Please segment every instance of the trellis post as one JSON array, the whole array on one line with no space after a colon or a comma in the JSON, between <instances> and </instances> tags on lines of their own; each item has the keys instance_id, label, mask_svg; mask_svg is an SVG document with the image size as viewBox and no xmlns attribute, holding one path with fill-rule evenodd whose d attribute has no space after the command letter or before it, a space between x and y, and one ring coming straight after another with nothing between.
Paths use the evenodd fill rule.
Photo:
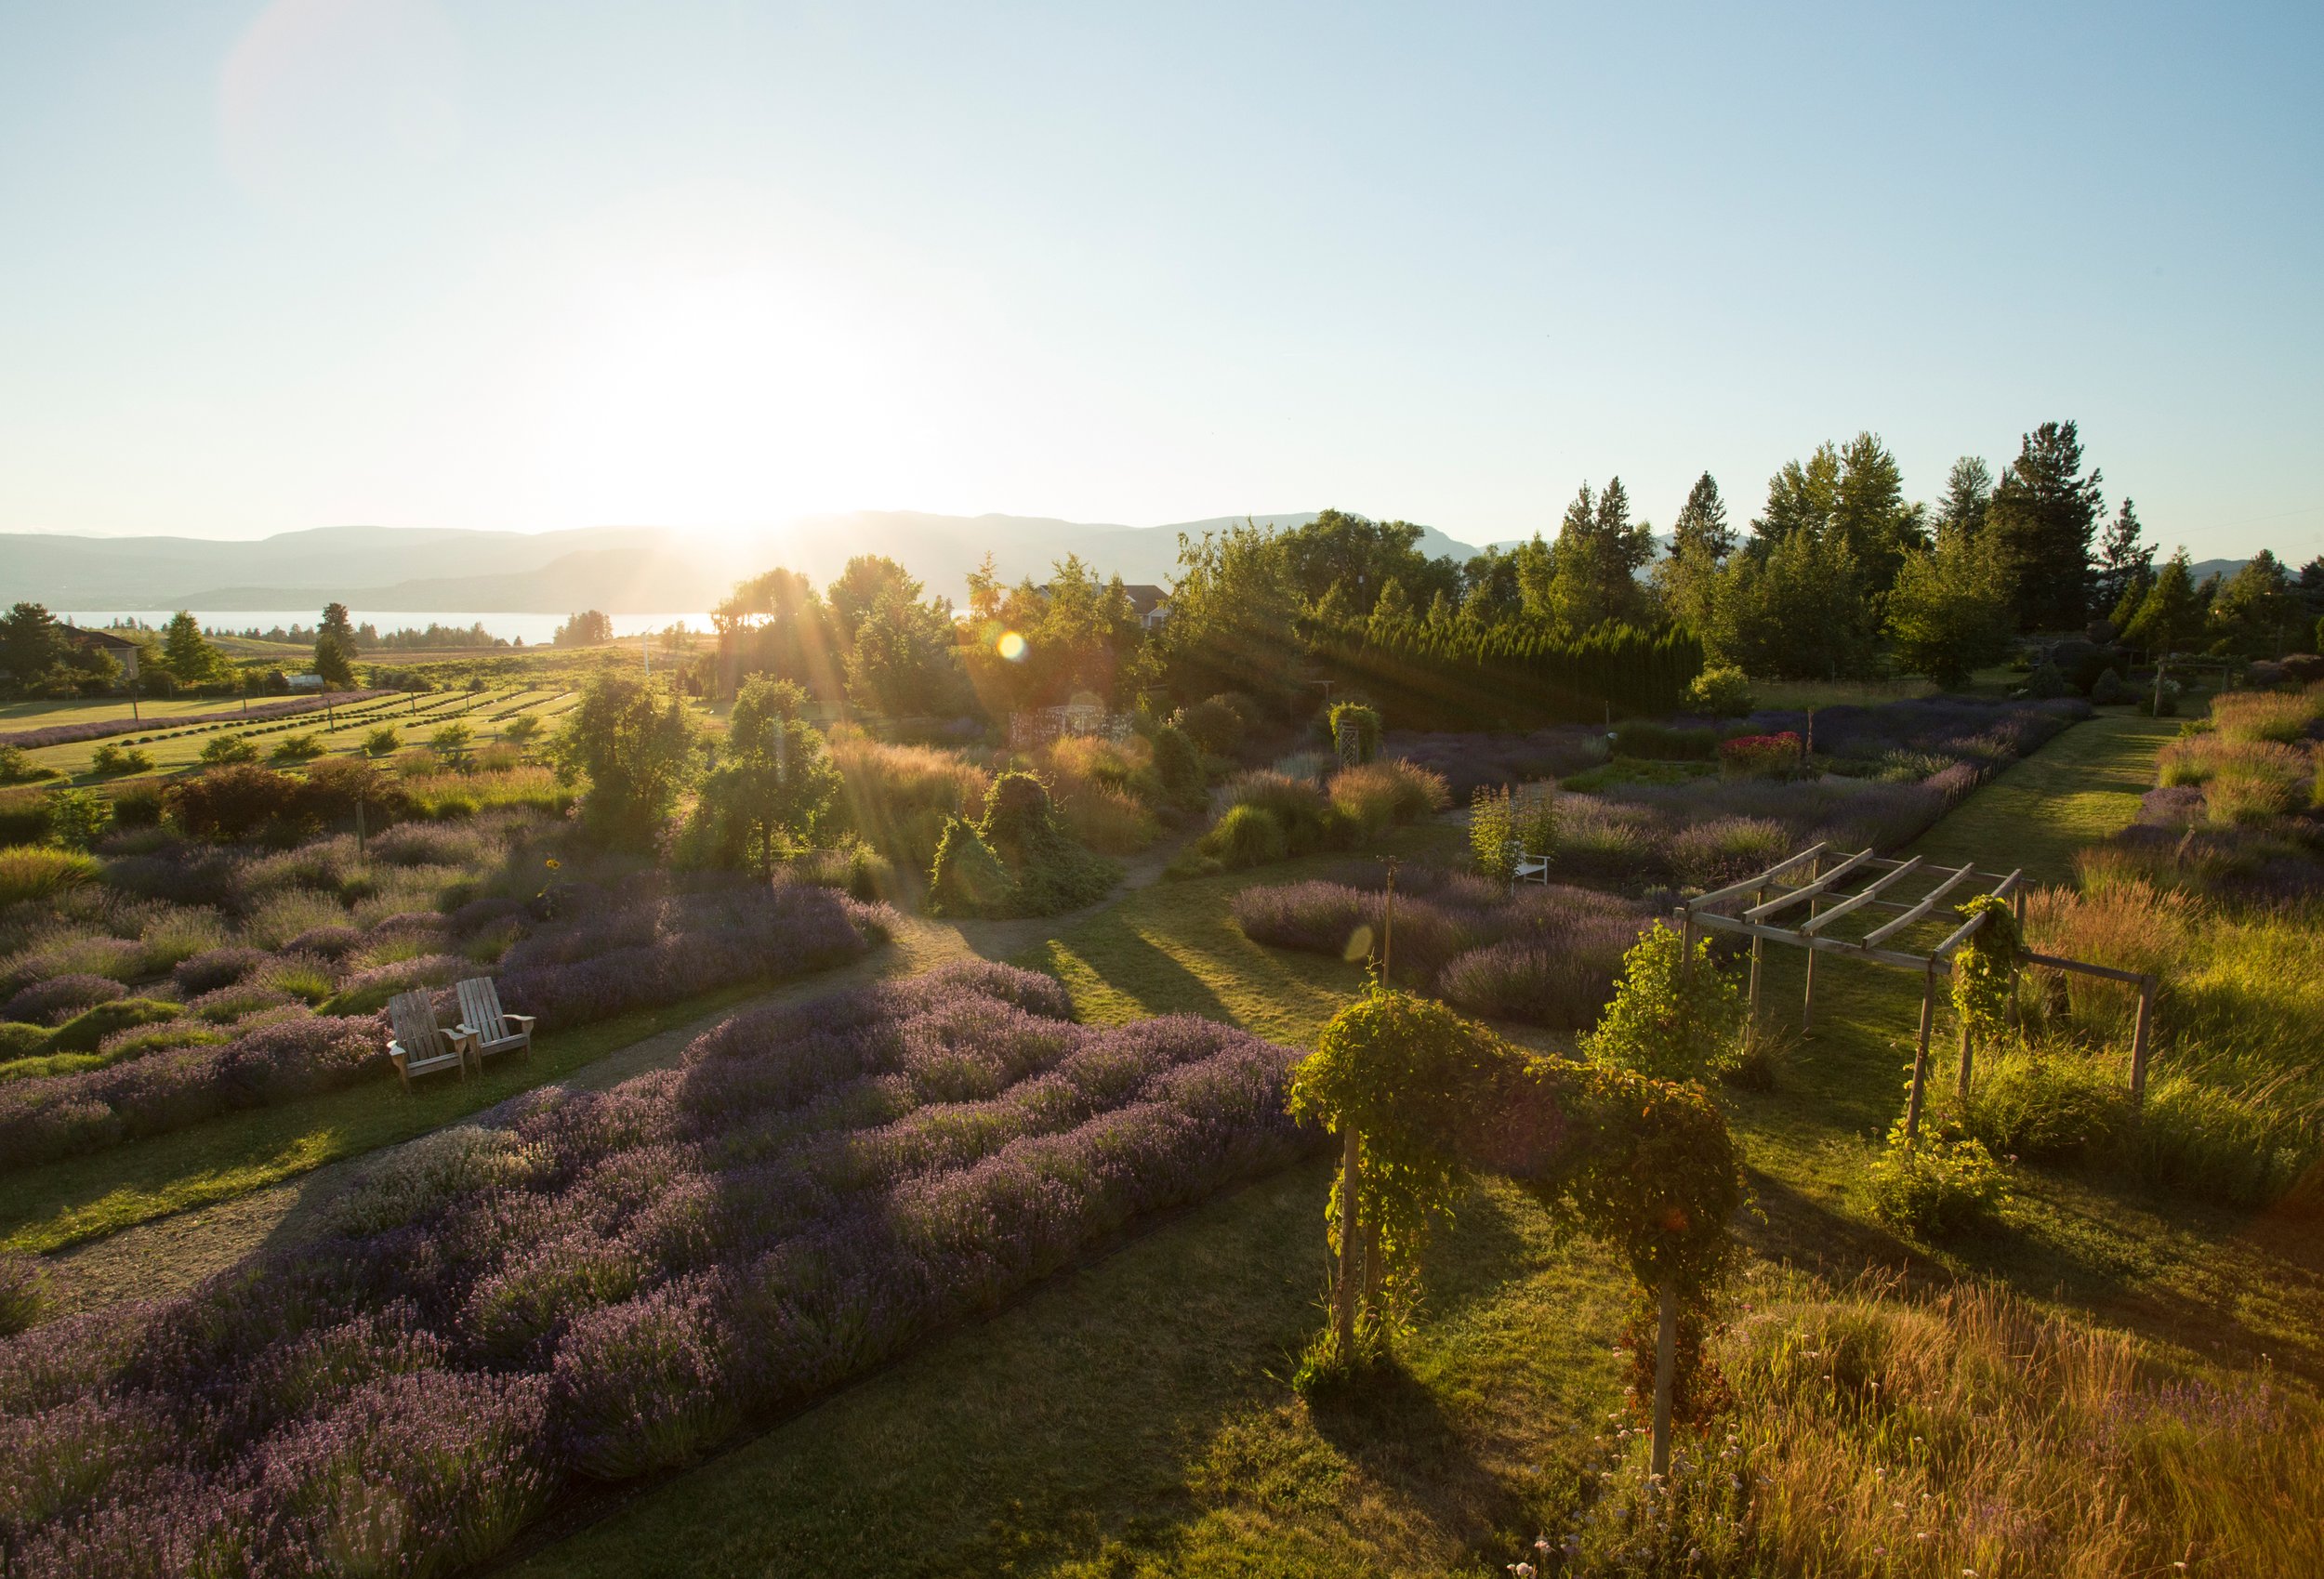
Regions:
<instances>
[{"instance_id":1,"label":"trellis post","mask_svg":"<svg viewBox=\"0 0 2324 1579\"><path fill-rule=\"evenodd\" d=\"M1695 931L1695 923L1692 905L1680 907L1682 948L1682 980L1691 980L1691 974Z\"/></svg>"},{"instance_id":2,"label":"trellis post","mask_svg":"<svg viewBox=\"0 0 2324 1579\"><path fill-rule=\"evenodd\" d=\"M1750 963L1748 1019L1747 1025L1755 1033L1759 1021L1763 940L1754 933L1751 940ZM1753 891L1753 905L1763 902L1765 897L1765 888L1762 888Z\"/></svg>"},{"instance_id":3,"label":"trellis post","mask_svg":"<svg viewBox=\"0 0 2324 1579\"><path fill-rule=\"evenodd\" d=\"M1813 996L1816 961L1816 951L1810 947L1806 952L1802 1018L1802 1035L1812 1028L1813 1015ZM1819 856L1809 864L1808 881L1811 885L1820 879L1821 860ZM1820 911L1820 894L1810 898L1809 920L1814 920Z\"/></svg>"},{"instance_id":4,"label":"trellis post","mask_svg":"<svg viewBox=\"0 0 2324 1579\"><path fill-rule=\"evenodd\" d=\"M2134 1030L2131 1076L2131 1094L2134 1108L2142 1105L2146 1081L2150 1045L2152 1015L2157 994L2158 979L2150 973L2142 976L2139 985L2139 997Z\"/></svg>"},{"instance_id":5,"label":"trellis post","mask_svg":"<svg viewBox=\"0 0 2324 1579\"><path fill-rule=\"evenodd\" d=\"M1676 1362L1677 1296L1675 1282L1665 1280L1659 1291L1659 1313L1652 1427L1652 1473L1659 1478L1669 1474Z\"/></svg>"},{"instance_id":6,"label":"trellis post","mask_svg":"<svg viewBox=\"0 0 2324 1579\"><path fill-rule=\"evenodd\" d=\"M1914 1062L1906 1119L1906 1142L1908 1147L1916 1142L1920 1119L1922 1111L1927 1061L1932 1031L1935 978L1935 960L1932 957L1924 972L1924 989L1921 1006L1916 1056Z\"/></svg>"}]
</instances>

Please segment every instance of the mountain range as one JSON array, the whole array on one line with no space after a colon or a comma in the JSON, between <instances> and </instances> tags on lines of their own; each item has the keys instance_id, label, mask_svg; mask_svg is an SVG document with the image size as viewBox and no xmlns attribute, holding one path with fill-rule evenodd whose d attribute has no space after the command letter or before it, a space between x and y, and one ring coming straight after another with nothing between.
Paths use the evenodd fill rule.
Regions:
<instances>
[{"instance_id":1,"label":"mountain range","mask_svg":"<svg viewBox=\"0 0 2324 1579\"><path fill-rule=\"evenodd\" d=\"M1288 528L1313 520L1314 512L1222 518L1141 528L996 514L964 517L905 511L862 511L806 518L759 542L704 540L659 527L601 527L538 533L343 525L235 541L165 536L107 538L21 533L0 536L0 603L31 599L59 609L90 612L184 609L216 612L298 610L337 599L361 612L561 613L590 607L615 613L702 612L721 599L737 580L780 563L826 584L856 554L885 554L902 562L932 591L964 599L967 576L990 551L1004 580L1040 579L1068 554L1129 583L1166 584L1175 572L1181 533L1195 537L1251 520L1262 527ZM1465 559L1477 551L1430 527L1419 545L1425 553Z\"/></svg>"},{"instance_id":2,"label":"mountain range","mask_svg":"<svg viewBox=\"0 0 2324 1579\"><path fill-rule=\"evenodd\" d=\"M735 581L781 563L827 584L855 554L885 554L904 564L933 592L964 600L967 576L989 551L1005 581L1041 577L1069 554L1129 583L1168 584L1176 571L1181 535L1195 537L1251 520L1263 527L1288 528L1312 520L1315 512L1220 518L1141 528L999 514L968 517L908 511L858 511L805 518L759 540L706 540L664 528L610 526L542 533L363 526L324 527L247 541L161 536L108 538L24 533L0 534L0 604L25 599L87 613L187 609L212 612L318 610L327 601L344 601L359 612L561 613L592 607L613 614L704 612L724 598ZM1433 528L1423 528L1422 552L1464 561L1480 550ZM2220 559L2195 564L2197 579L2233 573L2244 560Z\"/></svg>"}]
</instances>

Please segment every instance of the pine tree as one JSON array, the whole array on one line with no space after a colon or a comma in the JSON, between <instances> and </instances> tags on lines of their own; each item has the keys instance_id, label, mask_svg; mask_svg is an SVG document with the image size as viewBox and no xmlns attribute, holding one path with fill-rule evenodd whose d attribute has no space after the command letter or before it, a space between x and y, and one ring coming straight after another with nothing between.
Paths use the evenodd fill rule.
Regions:
<instances>
[{"instance_id":1,"label":"pine tree","mask_svg":"<svg viewBox=\"0 0 2324 1579\"><path fill-rule=\"evenodd\" d=\"M2092 539L2103 510L2102 474L2094 469L2082 476L2083 456L2075 422L2046 422L2023 439L2020 454L1996 485L1987 515L1988 529L1995 533L2014 588L2019 627L2024 630L2070 630L2084 626L2090 609Z\"/></svg>"},{"instance_id":2,"label":"pine tree","mask_svg":"<svg viewBox=\"0 0 2324 1579\"><path fill-rule=\"evenodd\" d=\"M1627 492L1618 476L1595 497L1586 482L1565 513L1557 540L1549 552L1550 580L1544 599L1549 615L1566 634L1578 635L1610 623L1644 624L1646 601L1636 573L1652 559L1652 528L1631 520Z\"/></svg>"},{"instance_id":3,"label":"pine tree","mask_svg":"<svg viewBox=\"0 0 2324 1579\"><path fill-rule=\"evenodd\" d=\"M2194 585L2189 559L2182 546L2158 573L2139 609L2123 632L2124 638L2158 658L2191 646L2202 629L2208 601Z\"/></svg>"},{"instance_id":4,"label":"pine tree","mask_svg":"<svg viewBox=\"0 0 2324 1579\"><path fill-rule=\"evenodd\" d=\"M163 665L183 685L198 685L210 682L223 669L222 662L190 612L182 611L176 612L165 625L163 647Z\"/></svg>"},{"instance_id":5,"label":"pine tree","mask_svg":"<svg viewBox=\"0 0 2324 1579\"><path fill-rule=\"evenodd\" d=\"M2133 500L2125 496L2115 518L2106 525L2099 546L2097 566L2093 582L2093 610L2115 611L2135 591L2142 592L2151 583L2154 546L2142 543L2143 532Z\"/></svg>"},{"instance_id":6,"label":"pine tree","mask_svg":"<svg viewBox=\"0 0 2324 1579\"><path fill-rule=\"evenodd\" d=\"M2290 650L2303 612L2291 573L2269 549L2262 549L2218 589L2207 620L2213 638L2230 652L2245 657L2274 658Z\"/></svg>"},{"instance_id":7,"label":"pine tree","mask_svg":"<svg viewBox=\"0 0 2324 1579\"><path fill-rule=\"evenodd\" d=\"M313 660L314 673L320 677L326 690L336 691L353 689L354 678L350 659L350 646L326 625L318 637Z\"/></svg>"},{"instance_id":8,"label":"pine tree","mask_svg":"<svg viewBox=\"0 0 2324 1579\"><path fill-rule=\"evenodd\" d=\"M6 669L19 688L39 684L64 657L66 644L56 621L44 605L28 601L16 603L0 625L0 668Z\"/></svg>"},{"instance_id":9,"label":"pine tree","mask_svg":"<svg viewBox=\"0 0 2324 1579\"><path fill-rule=\"evenodd\" d=\"M1948 531L1978 532L1986 525L1993 487L1991 470L1980 456L1964 456L1957 459L1948 472L1947 491L1937 506L1935 525L1940 535Z\"/></svg>"},{"instance_id":10,"label":"pine tree","mask_svg":"<svg viewBox=\"0 0 2324 1579\"><path fill-rule=\"evenodd\" d=\"M350 655L356 651L358 644L350 612L345 604L335 601L327 604L322 613L319 635L337 637L344 652Z\"/></svg>"},{"instance_id":11,"label":"pine tree","mask_svg":"<svg viewBox=\"0 0 2324 1579\"><path fill-rule=\"evenodd\" d=\"M1694 551L1715 565L1723 562L1735 550L1737 536L1729 523L1726 508L1714 478L1707 470L1697 480L1674 522L1671 553L1674 559Z\"/></svg>"},{"instance_id":12,"label":"pine tree","mask_svg":"<svg viewBox=\"0 0 2324 1579\"><path fill-rule=\"evenodd\" d=\"M1869 592L1877 599L1888 591L1907 553L1925 546L1921 507L1904 500L1900 466L1876 434L1862 430L1840 451L1840 470L1830 496L1829 529L1839 532L1863 573Z\"/></svg>"}]
</instances>

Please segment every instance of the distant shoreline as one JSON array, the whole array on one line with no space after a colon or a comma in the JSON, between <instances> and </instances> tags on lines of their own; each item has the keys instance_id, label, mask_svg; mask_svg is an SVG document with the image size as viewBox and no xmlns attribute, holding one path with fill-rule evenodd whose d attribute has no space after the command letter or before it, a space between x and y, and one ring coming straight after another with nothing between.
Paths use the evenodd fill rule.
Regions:
<instances>
[{"instance_id":1,"label":"distant shoreline","mask_svg":"<svg viewBox=\"0 0 2324 1579\"><path fill-rule=\"evenodd\" d=\"M383 636L395 629L425 629L430 625L464 630L481 623L489 635L530 647L548 645L568 614L522 612L374 611L350 605L350 616L357 625L370 624ZM189 610L208 635L239 635L245 630L315 626L320 618L320 607L297 610L227 611ZM700 612L609 614L616 639L661 631L681 621L693 631L706 632L712 628L708 612ZM169 610L112 609L54 612L60 621L86 628L102 628L131 618L158 631L178 611Z\"/></svg>"}]
</instances>

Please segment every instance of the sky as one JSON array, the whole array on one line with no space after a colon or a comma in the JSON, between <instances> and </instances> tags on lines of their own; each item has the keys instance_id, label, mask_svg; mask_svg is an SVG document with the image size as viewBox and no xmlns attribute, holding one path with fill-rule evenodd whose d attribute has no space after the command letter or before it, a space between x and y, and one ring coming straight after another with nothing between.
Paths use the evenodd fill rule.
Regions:
<instances>
[{"instance_id":1,"label":"sky","mask_svg":"<svg viewBox=\"0 0 2324 1579\"><path fill-rule=\"evenodd\" d=\"M1426 522L1474 544L1550 530L1578 485L1621 475L1639 511L1664 524L1705 468L1747 520L1781 463L1868 428L1896 452L1914 496L1934 498L1956 455L2005 465L2038 422L2076 419L2111 505L2129 493L2155 538L2203 557L2324 552L2324 495L2313 480L2324 387L2324 7L1665 7L593 4L593 0L0 1L0 530L236 536L349 523L517 529L653 523L745 540L804 512L863 508L1014 513L1134 525L1330 506Z\"/></svg>"}]
</instances>

